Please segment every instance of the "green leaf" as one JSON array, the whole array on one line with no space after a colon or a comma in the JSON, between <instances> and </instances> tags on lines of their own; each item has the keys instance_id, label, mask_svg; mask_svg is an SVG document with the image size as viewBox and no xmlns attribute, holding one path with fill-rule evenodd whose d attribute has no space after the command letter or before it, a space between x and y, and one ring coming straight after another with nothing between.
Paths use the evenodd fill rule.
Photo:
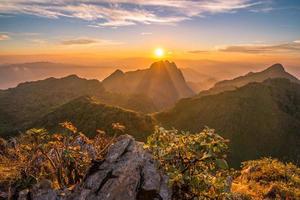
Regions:
<instances>
[{"instance_id":1,"label":"green leaf","mask_svg":"<svg viewBox=\"0 0 300 200\"><path fill-rule=\"evenodd\" d=\"M228 169L229 167L226 161L227 160L221 159L216 159L216 163L219 168L224 169Z\"/></svg>"}]
</instances>

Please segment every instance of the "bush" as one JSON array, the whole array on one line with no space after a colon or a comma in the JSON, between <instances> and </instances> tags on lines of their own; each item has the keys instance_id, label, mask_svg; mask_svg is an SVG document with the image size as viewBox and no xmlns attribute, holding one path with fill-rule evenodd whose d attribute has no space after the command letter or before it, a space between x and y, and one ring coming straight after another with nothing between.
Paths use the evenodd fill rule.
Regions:
<instances>
[{"instance_id":1,"label":"bush","mask_svg":"<svg viewBox=\"0 0 300 200\"><path fill-rule=\"evenodd\" d=\"M248 161L243 163L241 172L239 177L236 178L233 185L233 192L238 193L246 194L250 196L255 199L300 199L300 169L292 163L282 163L276 159L266 158L262 158L264 159Z\"/></svg>"},{"instance_id":2,"label":"bush","mask_svg":"<svg viewBox=\"0 0 300 200\"><path fill-rule=\"evenodd\" d=\"M87 138L84 134L80 133L71 123L65 122L60 125L65 128L63 132L56 134L50 134L44 129L31 129L27 131L19 137L13 140L12 144L3 147L7 153L1 155L0 160L1 165L0 168L0 174L8 174L4 171L10 168L10 176L5 178L2 177L0 182L2 186L7 183L11 184L11 189L17 191L28 188L42 179L48 179L52 181L54 187L62 189L71 187L82 179L92 159L101 159L109 145L113 142L114 138L109 138L101 131L92 139ZM2 140L3 146L5 144Z\"/></svg>"},{"instance_id":3,"label":"bush","mask_svg":"<svg viewBox=\"0 0 300 200\"><path fill-rule=\"evenodd\" d=\"M192 134L184 132L179 133L177 130L166 130L162 128L156 128L155 133L148 138L146 148L151 150L155 158L159 161L160 165L170 178L169 182L173 190L173 199L191 199L220 198L225 199L230 196L230 187L231 183L230 172L226 161L227 141L215 133L214 130L206 128L201 132L196 134Z\"/></svg>"}]
</instances>

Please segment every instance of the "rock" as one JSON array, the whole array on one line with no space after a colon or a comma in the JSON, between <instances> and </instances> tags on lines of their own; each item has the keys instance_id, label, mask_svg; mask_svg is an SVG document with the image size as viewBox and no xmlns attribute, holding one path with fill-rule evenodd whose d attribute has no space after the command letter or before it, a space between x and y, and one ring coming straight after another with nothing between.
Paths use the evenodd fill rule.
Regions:
<instances>
[{"instance_id":1,"label":"rock","mask_svg":"<svg viewBox=\"0 0 300 200\"><path fill-rule=\"evenodd\" d=\"M59 197L54 189L52 189L51 183L52 185L51 181L47 180L42 180L42 181L34 186L30 191L30 199L33 200L55 200Z\"/></svg>"},{"instance_id":2,"label":"rock","mask_svg":"<svg viewBox=\"0 0 300 200\"><path fill-rule=\"evenodd\" d=\"M29 189L26 189L19 192L18 200L27 200L27 198L31 198L29 196L30 192L29 194Z\"/></svg>"},{"instance_id":3,"label":"rock","mask_svg":"<svg viewBox=\"0 0 300 200\"><path fill-rule=\"evenodd\" d=\"M167 179L157 168L157 163L147 151L143 149L143 143L136 142L130 135L123 135L118 138L116 143L109 148L106 156L103 161L95 161L90 168L84 179L80 185L78 185L73 193L67 197L67 200L98 200L144 200L167 200L171 199L171 193L167 185Z\"/></svg>"},{"instance_id":4,"label":"rock","mask_svg":"<svg viewBox=\"0 0 300 200\"><path fill-rule=\"evenodd\" d=\"M30 190L28 189L23 190L18 193L18 200L57 200L61 199L58 196L57 191L56 191L52 188L52 184L51 181L45 179L45 180L40 181L39 183L33 186Z\"/></svg>"}]
</instances>

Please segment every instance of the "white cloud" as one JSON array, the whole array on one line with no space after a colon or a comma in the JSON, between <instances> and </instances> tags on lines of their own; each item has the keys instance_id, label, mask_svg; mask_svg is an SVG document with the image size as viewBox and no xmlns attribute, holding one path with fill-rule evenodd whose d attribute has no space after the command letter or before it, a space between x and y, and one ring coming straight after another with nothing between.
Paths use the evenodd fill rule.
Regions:
<instances>
[{"instance_id":1,"label":"white cloud","mask_svg":"<svg viewBox=\"0 0 300 200\"><path fill-rule=\"evenodd\" d=\"M198 1L192 0L112 0L2 0L0 6L0 13L7 14L17 14L21 13L51 18L70 17L94 22L94 26L109 26L113 27L134 25L138 23L147 24L175 24L181 21L189 19L198 16L203 16L210 14L233 12L242 9L259 9L263 5L265 1L259 0L200 0Z\"/></svg>"}]
</instances>

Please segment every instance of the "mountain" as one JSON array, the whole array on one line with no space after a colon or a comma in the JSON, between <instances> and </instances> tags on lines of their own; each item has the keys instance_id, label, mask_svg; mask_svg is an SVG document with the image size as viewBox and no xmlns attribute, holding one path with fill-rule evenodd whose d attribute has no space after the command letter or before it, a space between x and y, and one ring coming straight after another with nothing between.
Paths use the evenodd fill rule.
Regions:
<instances>
[{"instance_id":1,"label":"mountain","mask_svg":"<svg viewBox=\"0 0 300 200\"><path fill-rule=\"evenodd\" d=\"M230 160L232 165L236 167L240 166L241 161L256 159L265 156L270 156L279 158L285 160L293 161L300 164L300 86L297 82L286 79L269 79L263 82L247 84L233 91L228 91L214 95L200 96L184 99L178 102L175 107L167 111L156 114L155 117L163 127L195 132L200 131L206 126L216 129L217 133L230 140Z\"/></svg>"},{"instance_id":2,"label":"mountain","mask_svg":"<svg viewBox=\"0 0 300 200\"><path fill-rule=\"evenodd\" d=\"M151 112L156 111L156 108L150 99L142 95L124 95L111 93L106 91L103 86L102 83L97 80L89 80L80 78L74 74L66 77L58 79L54 78L49 78L44 80L19 84L16 88L7 89L0 92L0 136L11 136L26 128L29 124L33 122L66 103L81 96L93 96L99 99L101 102L143 112Z\"/></svg>"},{"instance_id":3,"label":"mountain","mask_svg":"<svg viewBox=\"0 0 300 200\"><path fill-rule=\"evenodd\" d=\"M253 82L262 82L270 78L285 78L290 80L293 82L300 83L300 80L299 80L294 76L285 71L284 67L280 64L275 64L262 71L254 73L255 72L251 72L245 75L246 76L241 76L231 80L227 80L221 81L217 83L210 89L206 91L201 92L200 95L204 95L215 94L226 91L233 90L234 90L247 84Z\"/></svg>"},{"instance_id":4,"label":"mountain","mask_svg":"<svg viewBox=\"0 0 300 200\"><path fill-rule=\"evenodd\" d=\"M33 124L32 127L40 127L45 128L53 132L57 132L61 131L59 124L66 121L71 121L78 129L80 131L84 133L88 136L94 136L97 130L101 130L112 136L114 135L115 131L112 127L112 123L119 123L125 126L126 133L132 135L137 139L141 140L145 139L148 135L152 133L154 128L154 122L150 116L117 107L106 105L100 102L96 99L88 96L84 96L71 101L61 106L52 112L51 112Z\"/></svg>"},{"instance_id":5,"label":"mountain","mask_svg":"<svg viewBox=\"0 0 300 200\"><path fill-rule=\"evenodd\" d=\"M108 77L103 80L103 85L107 90L123 94L144 94L152 99L157 107L161 109L162 108L170 107L179 99L191 96L195 93L191 90L188 86L185 80L181 71L179 70L174 62L164 61L160 61L154 63L147 69L132 71L124 73L121 70L117 70Z\"/></svg>"},{"instance_id":6,"label":"mountain","mask_svg":"<svg viewBox=\"0 0 300 200\"><path fill-rule=\"evenodd\" d=\"M187 82L188 86L196 93L200 93L199 92L207 90L214 86L214 85L217 81L217 79L213 78L207 78L202 81L196 82Z\"/></svg>"},{"instance_id":7,"label":"mountain","mask_svg":"<svg viewBox=\"0 0 300 200\"><path fill-rule=\"evenodd\" d=\"M56 63L48 62L34 62L30 63L6 64L0 65L0 89L5 89L15 87L19 84L28 81L34 81L48 78L49 77L54 77L59 78L67 76L70 74L76 74L81 77L84 77L90 79L95 79L102 80L115 70L117 68L109 67L87 66L68 64Z\"/></svg>"}]
</instances>

